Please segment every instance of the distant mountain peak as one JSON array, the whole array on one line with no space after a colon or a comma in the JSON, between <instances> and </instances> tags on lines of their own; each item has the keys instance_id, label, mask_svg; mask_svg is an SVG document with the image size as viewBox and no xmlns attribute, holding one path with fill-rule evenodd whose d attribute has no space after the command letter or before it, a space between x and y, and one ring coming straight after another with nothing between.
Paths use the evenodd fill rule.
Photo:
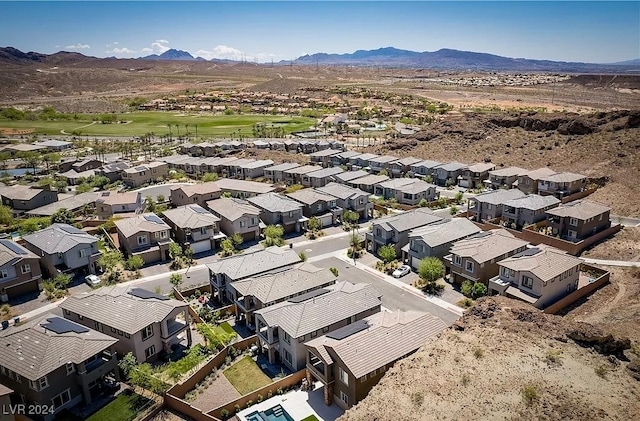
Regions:
<instances>
[{"instance_id":1,"label":"distant mountain peak","mask_svg":"<svg viewBox=\"0 0 640 421\"><path fill-rule=\"evenodd\" d=\"M181 50L175 49L170 49L159 55L154 54L140 58L151 60L196 60L196 58L192 56L189 52Z\"/></svg>"}]
</instances>

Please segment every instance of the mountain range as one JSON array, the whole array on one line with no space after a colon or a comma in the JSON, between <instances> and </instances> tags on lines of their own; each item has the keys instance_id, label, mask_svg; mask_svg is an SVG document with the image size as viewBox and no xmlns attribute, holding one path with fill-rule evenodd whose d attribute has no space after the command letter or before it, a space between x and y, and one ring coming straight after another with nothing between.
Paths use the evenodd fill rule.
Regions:
<instances>
[{"instance_id":1,"label":"mountain range","mask_svg":"<svg viewBox=\"0 0 640 421\"><path fill-rule=\"evenodd\" d=\"M600 73L604 72L625 73L640 73L640 59L636 59L617 63L603 64L556 61L505 57L492 54L448 49L442 49L432 52L419 52L387 47L373 50L358 50L352 53L340 54L318 53L299 57L294 60L280 61L279 65L297 64L302 65L337 65L423 68L461 70L498 71L528 71ZM0 64L26 64L36 62L55 62L62 59L83 61L88 60L105 60L76 53L62 51L50 55L34 52L23 52L12 47L0 48ZM170 49L159 55L153 54L132 60L178 61L208 61L201 57L195 57L187 51ZM234 62L231 60L211 59L216 62Z\"/></svg>"}]
</instances>

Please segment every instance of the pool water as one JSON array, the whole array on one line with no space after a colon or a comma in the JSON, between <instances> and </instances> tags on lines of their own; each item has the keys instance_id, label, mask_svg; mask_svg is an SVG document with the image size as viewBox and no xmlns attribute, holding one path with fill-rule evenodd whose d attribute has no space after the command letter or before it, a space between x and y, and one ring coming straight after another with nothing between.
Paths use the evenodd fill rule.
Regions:
<instances>
[{"instance_id":1,"label":"pool water","mask_svg":"<svg viewBox=\"0 0 640 421\"><path fill-rule=\"evenodd\" d=\"M281 405L277 405L264 411L257 411L247 415L247 421L294 421L294 419L283 409Z\"/></svg>"}]
</instances>

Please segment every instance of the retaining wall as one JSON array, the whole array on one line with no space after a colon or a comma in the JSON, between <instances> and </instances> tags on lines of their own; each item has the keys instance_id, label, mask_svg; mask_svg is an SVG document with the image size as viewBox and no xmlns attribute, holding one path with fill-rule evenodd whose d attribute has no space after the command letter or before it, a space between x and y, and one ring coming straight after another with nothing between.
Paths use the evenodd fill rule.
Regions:
<instances>
[{"instance_id":1,"label":"retaining wall","mask_svg":"<svg viewBox=\"0 0 640 421\"><path fill-rule=\"evenodd\" d=\"M581 266L581 271L585 271L590 270L598 272L602 274L593 282L571 293L543 310L544 313L549 314L555 314L584 297L592 293L610 282L610 273L594 266L583 263Z\"/></svg>"}]
</instances>

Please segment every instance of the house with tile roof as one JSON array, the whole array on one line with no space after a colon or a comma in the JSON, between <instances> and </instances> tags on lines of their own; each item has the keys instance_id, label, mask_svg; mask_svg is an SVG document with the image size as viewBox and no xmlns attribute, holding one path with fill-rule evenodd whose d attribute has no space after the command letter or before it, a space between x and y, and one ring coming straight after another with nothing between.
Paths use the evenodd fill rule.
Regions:
<instances>
[{"instance_id":1,"label":"house with tile roof","mask_svg":"<svg viewBox=\"0 0 640 421\"><path fill-rule=\"evenodd\" d=\"M191 205L187 205L164 211L162 217L167 224L171 227L172 238L184 248L190 247L195 254L206 252L218 248L222 240L227 237L225 234L221 233L219 228L220 218L209 211L196 204Z\"/></svg>"},{"instance_id":2,"label":"house with tile roof","mask_svg":"<svg viewBox=\"0 0 640 421\"><path fill-rule=\"evenodd\" d=\"M538 184L540 179L544 177L552 175L556 173L555 171L547 167L543 167L538 169L530 171L524 174L518 176L517 184L517 188L527 194L538 194Z\"/></svg>"},{"instance_id":3,"label":"house with tile roof","mask_svg":"<svg viewBox=\"0 0 640 421\"><path fill-rule=\"evenodd\" d=\"M306 351L304 342L346 326L381 311L381 295L372 285L363 283L355 284L343 281L328 287L314 290L306 294L295 297L283 302L257 310L254 314L256 321L256 331L261 351L266 353L271 363L279 362L295 372L306 366Z\"/></svg>"},{"instance_id":4,"label":"house with tile roof","mask_svg":"<svg viewBox=\"0 0 640 421\"><path fill-rule=\"evenodd\" d=\"M315 189L319 192L330 195L336 198L336 205L344 210L349 210L357 213L360 219L367 219L373 217L373 203L369 201L369 193L359 189L348 186L343 184L339 184L334 182L322 187Z\"/></svg>"},{"instance_id":5,"label":"house with tile roof","mask_svg":"<svg viewBox=\"0 0 640 421\"><path fill-rule=\"evenodd\" d=\"M345 185L346 184L350 186L367 192L373 195L375 185L382 183L390 179L389 177L384 175L379 175L369 174L369 175L346 181Z\"/></svg>"},{"instance_id":6,"label":"house with tile roof","mask_svg":"<svg viewBox=\"0 0 640 421\"><path fill-rule=\"evenodd\" d=\"M117 285L115 286L103 287L91 292L71 295L60 304L64 318L96 330L118 341L112 346L121 358L131 351L139 363L156 361L163 354L171 354L173 346L182 344L188 348L191 344L190 318L187 303L148 291L141 288Z\"/></svg>"},{"instance_id":7,"label":"house with tile roof","mask_svg":"<svg viewBox=\"0 0 640 421\"><path fill-rule=\"evenodd\" d=\"M440 186L455 185L457 184L458 177L461 173L464 170L468 167L467 164L462 163L454 161L442 164L432 169L432 178L434 183Z\"/></svg>"},{"instance_id":8,"label":"house with tile roof","mask_svg":"<svg viewBox=\"0 0 640 421\"><path fill-rule=\"evenodd\" d=\"M379 247L390 244L394 245L397 257L401 255L401 250L409 241L409 235L411 231L417 228L435 223L443 220L443 218L434 214L432 211L426 208L419 208L411 211L395 214L374 220L371 230L365 234L365 248L372 253L376 254Z\"/></svg>"},{"instance_id":9,"label":"house with tile roof","mask_svg":"<svg viewBox=\"0 0 640 421\"><path fill-rule=\"evenodd\" d=\"M328 405L334 403L346 410L365 398L371 389L376 385L386 372L397 361L410 355L419 349L423 344L436 336L447 327L444 322L428 313L414 312L398 312L382 311L311 340L305 342L307 378L310 385L320 380L324 387L324 402Z\"/></svg>"},{"instance_id":10,"label":"house with tile roof","mask_svg":"<svg viewBox=\"0 0 640 421\"><path fill-rule=\"evenodd\" d=\"M322 192L319 190L311 188L305 188L286 195L286 196L301 204L304 217L310 218L314 217L319 219L323 227L336 224L342 213L343 209L337 206L336 197Z\"/></svg>"},{"instance_id":11,"label":"house with tile roof","mask_svg":"<svg viewBox=\"0 0 640 421\"><path fill-rule=\"evenodd\" d=\"M548 227L551 227L551 234L567 240L576 242L582 240L608 228L611 226L610 215L611 208L602 204L596 202L585 200L579 200L566 203L546 211Z\"/></svg>"},{"instance_id":12,"label":"house with tile roof","mask_svg":"<svg viewBox=\"0 0 640 421\"><path fill-rule=\"evenodd\" d=\"M393 178L385 181L374 186L374 194L388 199L394 199L399 203L409 205L417 205L420 201L425 200L429 202L436 200L438 196L435 185L426 182L417 178Z\"/></svg>"},{"instance_id":13,"label":"house with tile roof","mask_svg":"<svg viewBox=\"0 0 640 421\"><path fill-rule=\"evenodd\" d=\"M513 188L518 184L514 184L520 176L527 174L530 171L519 167L512 166L489 171L489 178L484 181L486 187L493 189L509 189Z\"/></svg>"},{"instance_id":14,"label":"house with tile roof","mask_svg":"<svg viewBox=\"0 0 640 421\"><path fill-rule=\"evenodd\" d=\"M560 205L561 201L553 196L542 196L535 194L531 194L524 197L508 200L503 203L502 210L502 219L505 223L512 224L512 228L520 229L526 226L545 220L547 216L546 211L554 208Z\"/></svg>"},{"instance_id":15,"label":"house with tile roof","mask_svg":"<svg viewBox=\"0 0 640 421\"><path fill-rule=\"evenodd\" d=\"M198 205L205 208L207 201L218 199L222 194L220 187L214 182L207 182L190 185L183 185L172 188L170 195L170 201L173 206Z\"/></svg>"},{"instance_id":16,"label":"house with tile roof","mask_svg":"<svg viewBox=\"0 0 640 421\"><path fill-rule=\"evenodd\" d=\"M260 209L260 218L265 225L279 225L283 227L285 233L298 232L306 228L306 223L307 219L303 215L303 206L302 204L283 195L272 192L248 198L248 202Z\"/></svg>"},{"instance_id":17,"label":"house with tile roof","mask_svg":"<svg viewBox=\"0 0 640 421\"><path fill-rule=\"evenodd\" d=\"M411 170L411 166L422 161L417 158L409 157L405 157L392 162L389 164L388 169L389 174L393 177L402 177L408 174Z\"/></svg>"},{"instance_id":18,"label":"house with tile roof","mask_svg":"<svg viewBox=\"0 0 640 421\"><path fill-rule=\"evenodd\" d=\"M144 213L129 218L119 219L115 221L115 225L120 246L124 251L127 256L140 256L146 264L162 261L166 261L171 259L169 252L169 245L171 241L170 230L170 226L154 213Z\"/></svg>"},{"instance_id":19,"label":"house with tile roof","mask_svg":"<svg viewBox=\"0 0 640 421\"><path fill-rule=\"evenodd\" d=\"M502 260L498 264L500 273L489 280L489 293L496 293L525 301L540 309L547 307L565 296L578 289L580 269L582 260L550 246L539 245Z\"/></svg>"},{"instance_id":20,"label":"house with tile roof","mask_svg":"<svg viewBox=\"0 0 640 421\"><path fill-rule=\"evenodd\" d=\"M522 198L526 196L523 192L517 189L498 189L498 190L486 192L469 198L468 201L468 209L469 215L479 222L499 218L503 214L504 203L510 200Z\"/></svg>"},{"instance_id":21,"label":"house with tile roof","mask_svg":"<svg viewBox=\"0 0 640 421\"><path fill-rule=\"evenodd\" d=\"M223 193L228 193L231 197L244 199L258 195L271 192L275 190L273 186L269 184L245 180L223 178L216 181L217 184Z\"/></svg>"},{"instance_id":22,"label":"house with tile roof","mask_svg":"<svg viewBox=\"0 0 640 421\"><path fill-rule=\"evenodd\" d=\"M0 198L3 205L12 209L14 214L21 214L27 211L41 207L52 203L58 201L58 193L49 189L44 189L20 185L12 186L0 186Z\"/></svg>"},{"instance_id":23,"label":"house with tile roof","mask_svg":"<svg viewBox=\"0 0 640 421\"><path fill-rule=\"evenodd\" d=\"M317 165L304 165L288 169L283 171L284 180L287 185L302 184L302 181L305 174L317 171L322 169L322 167Z\"/></svg>"},{"instance_id":24,"label":"house with tile roof","mask_svg":"<svg viewBox=\"0 0 640 421\"><path fill-rule=\"evenodd\" d=\"M96 210L99 219L106 220L115 215L123 216L127 214L131 216L142 209L142 195L140 191L122 192L105 191L98 193L98 196L95 202Z\"/></svg>"},{"instance_id":25,"label":"house with tile roof","mask_svg":"<svg viewBox=\"0 0 640 421\"><path fill-rule=\"evenodd\" d=\"M482 162L473 164L462 170L460 174L457 178L457 185L461 187L471 189L484 188L484 181L489 178L489 172L495 168L495 164L489 162L489 163Z\"/></svg>"},{"instance_id":26,"label":"house with tile roof","mask_svg":"<svg viewBox=\"0 0 640 421\"><path fill-rule=\"evenodd\" d=\"M345 171L339 167L328 167L320 170L307 173L302 176L302 184L307 187L320 187L324 186L329 183L335 181L335 176Z\"/></svg>"},{"instance_id":27,"label":"house with tile roof","mask_svg":"<svg viewBox=\"0 0 640 421\"><path fill-rule=\"evenodd\" d=\"M42 275L39 262L40 257L17 243L9 239L0 239L0 302L5 303L10 299L14 298L27 293L42 290Z\"/></svg>"},{"instance_id":28,"label":"house with tile roof","mask_svg":"<svg viewBox=\"0 0 640 421\"><path fill-rule=\"evenodd\" d=\"M45 276L54 277L60 273L74 273L79 271L96 274L96 263L102 254L98 248L98 238L70 225L56 223L46 228L22 237L25 247L36 255L40 257L40 264Z\"/></svg>"},{"instance_id":29,"label":"house with tile roof","mask_svg":"<svg viewBox=\"0 0 640 421\"><path fill-rule=\"evenodd\" d=\"M288 162L275 165L264 168L263 173L264 177L274 183L280 183L285 181L285 177L284 172L301 166L297 163L290 163Z\"/></svg>"},{"instance_id":30,"label":"house with tile roof","mask_svg":"<svg viewBox=\"0 0 640 421\"><path fill-rule=\"evenodd\" d=\"M119 381L119 372L116 353L114 349L117 340L105 334L48 312L21 324L0 331L0 383L12 389L16 396L21 396L26 405L46 405L48 409L53 407L53 412L41 415L44 421L51 421L63 410L81 404L87 405L91 403L96 388L100 386L102 379L109 376Z\"/></svg>"},{"instance_id":31,"label":"house with tile roof","mask_svg":"<svg viewBox=\"0 0 640 421\"><path fill-rule=\"evenodd\" d=\"M566 172L562 172L542 177L538 180L538 191L540 195L553 195L560 199L582 191L586 188L587 182L587 178L585 175Z\"/></svg>"},{"instance_id":32,"label":"house with tile roof","mask_svg":"<svg viewBox=\"0 0 640 421\"><path fill-rule=\"evenodd\" d=\"M261 230L260 209L245 200L233 198L221 198L219 199L207 202L207 208L220 219L220 231L230 237L236 234L240 235L244 241L254 241L259 240Z\"/></svg>"},{"instance_id":33,"label":"house with tile roof","mask_svg":"<svg viewBox=\"0 0 640 421\"><path fill-rule=\"evenodd\" d=\"M132 187L137 187L159 179L164 179L168 177L168 172L169 168L167 163L158 161L156 161L123 170L121 174L121 178L126 185Z\"/></svg>"},{"instance_id":34,"label":"house with tile roof","mask_svg":"<svg viewBox=\"0 0 640 421\"><path fill-rule=\"evenodd\" d=\"M436 177L436 168L443 164L440 162L429 160L424 160L410 165L410 170L411 174L415 177L422 178L429 176L435 181Z\"/></svg>"}]
</instances>

